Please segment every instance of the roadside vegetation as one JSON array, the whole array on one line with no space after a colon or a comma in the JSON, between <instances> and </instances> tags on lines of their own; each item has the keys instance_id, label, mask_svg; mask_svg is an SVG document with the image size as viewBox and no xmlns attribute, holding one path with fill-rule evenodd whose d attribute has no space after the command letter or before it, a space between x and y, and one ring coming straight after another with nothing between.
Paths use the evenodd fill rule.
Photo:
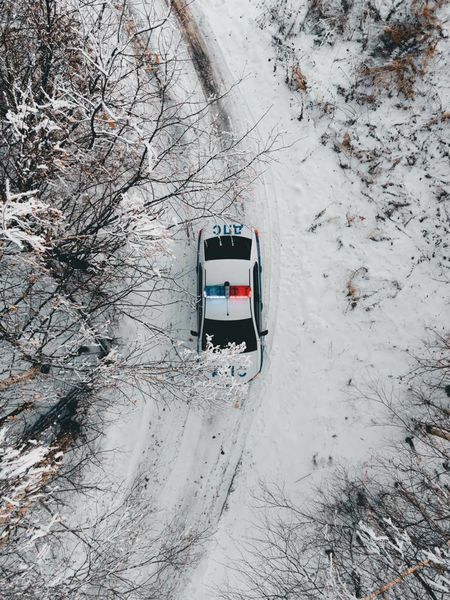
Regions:
<instances>
[{"instance_id":1,"label":"roadside vegetation","mask_svg":"<svg viewBox=\"0 0 450 600\"><path fill-rule=\"evenodd\" d=\"M385 598L404 600L443 600L449 593L450 558L449 497L450 445L450 362L449 337L431 335L423 350L424 358L415 359L413 368L406 378L407 390L402 398L396 397L389 388L380 386L363 391L364 402L382 404L386 410L388 422L401 432L401 441L394 443L364 471L338 468L311 496L311 502L305 506L295 501L282 487L264 486L259 494L257 506L262 517L255 537L243 544L243 558L235 568L242 587L220 595L228 600L266 600L274 598L347 600Z\"/></svg>"},{"instance_id":2,"label":"roadside vegetation","mask_svg":"<svg viewBox=\"0 0 450 600\"><path fill-rule=\"evenodd\" d=\"M272 34L275 76L282 76L292 92L292 106L301 126L314 125L322 145L336 154L335 159L353 189L353 198L345 198L347 226L358 230L374 244L390 246L393 252L410 238L411 254L410 273L417 269L435 270L447 280L450 261L447 238L449 234L448 190L449 132L448 93L445 74L449 70L448 5L447 1L403 0L377 3L367 0L321 2L312 0L301 6L289 0L275 0L261 4L260 26ZM372 310L387 298L395 296L403 284L398 278L379 282L368 264L357 264L341 287L349 299L349 309ZM315 234L334 217L332 207L324 207L310 225L308 232ZM362 197L369 206L362 212L358 197Z\"/></svg>"}]
</instances>

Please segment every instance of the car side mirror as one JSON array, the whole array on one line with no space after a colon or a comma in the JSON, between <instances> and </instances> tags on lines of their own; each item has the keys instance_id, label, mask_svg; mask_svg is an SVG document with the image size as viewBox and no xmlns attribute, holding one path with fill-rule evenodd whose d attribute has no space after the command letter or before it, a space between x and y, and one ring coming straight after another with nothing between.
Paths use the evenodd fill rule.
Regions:
<instances>
[{"instance_id":1,"label":"car side mirror","mask_svg":"<svg viewBox=\"0 0 450 600\"><path fill-rule=\"evenodd\" d=\"M197 331L193 330L190 331L191 336L198 337L198 335L199 335Z\"/></svg>"},{"instance_id":2,"label":"car side mirror","mask_svg":"<svg viewBox=\"0 0 450 600\"><path fill-rule=\"evenodd\" d=\"M258 334L262 337L266 336L268 334L268 330L267 329L262 331Z\"/></svg>"}]
</instances>

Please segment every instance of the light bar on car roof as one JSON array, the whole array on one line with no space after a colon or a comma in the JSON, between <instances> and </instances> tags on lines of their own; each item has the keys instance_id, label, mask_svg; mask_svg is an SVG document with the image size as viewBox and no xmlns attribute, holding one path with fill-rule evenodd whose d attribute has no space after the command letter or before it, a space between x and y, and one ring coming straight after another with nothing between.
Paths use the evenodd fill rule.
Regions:
<instances>
[{"instance_id":1,"label":"light bar on car roof","mask_svg":"<svg viewBox=\"0 0 450 600\"><path fill-rule=\"evenodd\" d=\"M211 286L205 286L204 291L204 297L209 298L227 298L227 288L229 291L229 298L251 298L251 287L243 285L233 285L229 286L219 285L213 285Z\"/></svg>"},{"instance_id":2,"label":"light bar on car roof","mask_svg":"<svg viewBox=\"0 0 450 600\"><path fill-rule=\"evenodd\" d=\"M230 286L230 297L237 298L250 298L251 296L251 287L249 286L242 285L238 285L236 286Z\"/></svg>"}]
</instances>

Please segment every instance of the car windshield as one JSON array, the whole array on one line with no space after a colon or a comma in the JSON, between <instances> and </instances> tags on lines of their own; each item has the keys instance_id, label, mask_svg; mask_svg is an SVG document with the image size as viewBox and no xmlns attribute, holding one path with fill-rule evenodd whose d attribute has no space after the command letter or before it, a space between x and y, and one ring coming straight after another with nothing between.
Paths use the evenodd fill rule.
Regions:
<instances>
[{"instance_id":1,"label":"car windshield","mask_svg":"<svg viewBox=\"0 0 450 600\"><path fill-rule=\"evenodd\" d=\"M250 260L252 239L240 236L215 236L204 241L205 260L237 259L246 260Z\"/></svg>"},{"instance_id":2,"label":"car windshield","mask_svg":"<svg viewBox=\"0 0 450 600\"><path fill-rule=\"evenodd\" d=\"M206 351L207 339L206 335L211 335L213 345L224 349L230 341L238 344L245 342L246 346L245 352L251 352L257 350L257 342L254 325L252 319L230 320L219 320L205 319L204 323L202 339L202 349Z\"/></svg>"}]
</instances>

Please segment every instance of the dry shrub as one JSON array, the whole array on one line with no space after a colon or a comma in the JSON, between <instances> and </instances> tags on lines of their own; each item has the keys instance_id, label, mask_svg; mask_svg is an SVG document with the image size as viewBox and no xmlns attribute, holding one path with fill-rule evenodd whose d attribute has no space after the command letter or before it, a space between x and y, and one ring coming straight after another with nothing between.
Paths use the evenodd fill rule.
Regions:
<instances>
[{"instance_id":1,"label":"dry shrub","mask_svg":"<svg viewBox=\"0 0 450 600\"><path fill-rule=\"evenodd\" d=\"M346 154L351 154L353 151L353 145L352 147L350 132L346 131L343 137L342 143L341 146L343 150Z\"/></svg>"},{"instance_id":2,"label":"dry shrub","mask_svg":"<svg viewBox=\"0 0 450 600\"><path fill-rule=\"evenodd\" d=\"M437 124L446 122L450 120L450 111L445 111L435 117L428 122L427 126L435 125Z\"/></svg>"},{"instance_id":3,"label":"dry shrub","mask_svg":"<svg viewBox=\"0 0 450 600\"><path fill-rule=\"evenodd\" d=\"M396 46L400 46L407 43L412 39L418 34L417 26L408 24L395 24L393 25L384 27L384 33L387 38L391 41L392 45Z\"/></svg>"},{"instance_id":4,"label":"dry shrub","mask_svg":"<svg viewBox=\"0 0 450 600\"><path fill-rule=\"evenodd\" d=\"M346 287L347 291L347 297L348 297L355 301L359 300L359 292L358 290L353 284L352 278L347 281Z\"/></svg>"},{"instance_id":5,"label":"dry shrub","mask_svg":"<svg viewBox=\"0 0 450 600\"><path fill-rule=\"evenodd\" d=\"M362 223L366 221L366 217L362 215L353 215L347 212L346 217L347 223L347 227L350 227L358 223Z\"/></svg>"},{"instance_id":6,"label":"dry shrub","mask_svg":"<svg viewBox=\"0 0 450 600\"><path fill-rule=\"evenodd\" d=\"M299 64L292 69L291 86L297 91L307 91L307 82L306 78L301 70Z\"/></svg>"},{"instance_id":7,"label":"dry shrub","mask_svg":"<svg viewBox=\"0 0 450 600\"><path fill-rule=\"evenodd\" d=\"M343 34L349 19L349 14L353 7L353 0L309 0L308 4L307 19L317 26L316 33L320 33L322 30L339 34Z\"/></svg>"},{"instance_id":8,"label":"dry shrub","mask_svg":"<svg viewBox=\"0 0 450 600\"><path fill-rule=\"evenodd\" d=\"M414 97L417 78L424 76L434 55L438 39L442 32L442 26L436 13L445 0L431 1L417 0L409 0L409 4L405 6L403 15L395 22L384 25L380 34L376 37L371 52L371 58L359 70L365 85L368 81L376 88L386 90L395 90L408 98Z\"/></svg>"},{"instance_id":9,"label":"dry shrub","mask_svg":"<svg viewBox=\"0 0 450 600\"><path fill-rule=\"evenodd\" d=\"M362 298L360 291L355 284L355 279L360 278L366 278L368 273L368 269L363 266L354 271L351 275L346 283L346 296L348 299L350 309L352 310L357 307L358 301Z\"/></svg>"},{"instance_id":10,"label":"dry shrub","mask_svg":"<svg viewBox=\"0 0 450 600\"><path fill-rule=\"evenodd\" d=\"M417 67L416 63L412 57L408 56L382 65L373 67L363 66L360 71L363 76L371 78L371 82L375 87L387 90L396 89L398 92L403 94L406 98L410 98L414 97L414 89L417 72Z\"/></svg>"}]
</instances>

